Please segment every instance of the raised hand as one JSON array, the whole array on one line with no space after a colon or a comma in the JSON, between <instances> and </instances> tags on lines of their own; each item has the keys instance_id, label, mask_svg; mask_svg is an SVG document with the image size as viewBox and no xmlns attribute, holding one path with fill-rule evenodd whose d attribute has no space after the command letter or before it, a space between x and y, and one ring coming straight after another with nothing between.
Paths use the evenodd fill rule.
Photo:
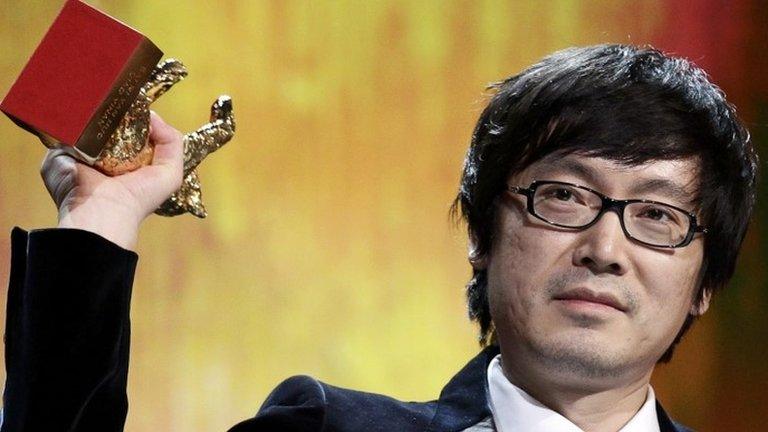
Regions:
<instances>
[{"instance_id":1,"label":"raised hand","mask_svg":"<svg viewBox=\"0 0 768 432\"><path fill-rule=\"evenodd\" d=\"M109 176L71 157L62 150L49 150L42 164L41 173L46 186L59 211L59 227L83 229L94 232L127 249L135 249L139 226L143 220L181 186L183 175L183 149L182 136L176 129L166 124L158 115L151 113L148 131L148 140L154 150L151 164L118 176Z\"/></svg>"}]
</instances>

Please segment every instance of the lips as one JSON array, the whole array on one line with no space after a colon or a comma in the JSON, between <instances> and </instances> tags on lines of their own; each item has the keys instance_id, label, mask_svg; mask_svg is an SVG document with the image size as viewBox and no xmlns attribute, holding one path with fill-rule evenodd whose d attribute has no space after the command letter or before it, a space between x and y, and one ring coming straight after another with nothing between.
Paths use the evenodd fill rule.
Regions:
<instances>
[{"instance_id":1,"label":"lips","mask_svg":"<svg viewBox=\"0 0 768 432\"><path fill-rule=\"evenodd\" d=\"M600 304L609 306L622 312L627 312L627 307L623 304L614 296L608 293L598 293L586 288L577 288L569 290L554 297L555 300L569 301L568 300Z\"/></svg>"}]
</instances>

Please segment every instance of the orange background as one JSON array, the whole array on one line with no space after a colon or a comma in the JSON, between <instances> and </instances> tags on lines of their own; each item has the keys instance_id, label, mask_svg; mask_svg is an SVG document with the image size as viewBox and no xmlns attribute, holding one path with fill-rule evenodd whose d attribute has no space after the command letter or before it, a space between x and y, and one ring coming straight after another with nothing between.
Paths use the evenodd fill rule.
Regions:
<instances>
[{"instance_id":1,"label":"orange background","mask_svg":"<svg viewBox=\"0 0 768 432\"><path fill-rule=\"evenodd\" d=\"M209 219L151 217L142 229L132 311L133 326L127 431L219 431L254 414L269 391L281 380L293 374L310 374L331 383L417 401L435 398L444 384L477 350L474 327L466 318L463 289L471 268L466 264L464 230L452 227L447 217L474 122L482 109L484 85L517 72L547 53L569 46L609 42L648 44L688 57L707 69L747 120L760 149L765 147L768 119L766 79L766 14L756 1L563 1L202 1L91 0L91 4L143 31L170 56L183 60L191 74L152 107L183 132L193 130L206 121L210 103L223 91L233 96L238 124L236 139L204 163L201 174ZM689 333L670 365L658 368L653 382L660 399L676 419L701 431L766 430L768 367L764 226L767 206L761 202L732 287L714 300L714 308ZM55 226L55 211L37 174L45 148L5 118L0 120L0 232L8 233L15 224L28 229ZM62 0L16 2L0 1L0 94L5 94L62 5ZM0 274L7 281L9 235L0 236Z\"/></svg>"}]
</instances>

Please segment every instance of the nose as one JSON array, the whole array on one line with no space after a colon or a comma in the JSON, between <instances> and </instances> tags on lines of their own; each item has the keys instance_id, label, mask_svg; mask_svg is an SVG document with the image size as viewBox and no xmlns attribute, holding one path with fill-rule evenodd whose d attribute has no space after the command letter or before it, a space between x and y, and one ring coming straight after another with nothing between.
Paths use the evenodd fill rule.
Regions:
<instances>
[{"instance_id":1,"label":"nose","mask_svg":"<svg viewBox=\"0 0 768 432\"><path fill-rule=\"evenodd\" d=\"M620 216L617 211L605 211L593 225L577 234L576 247L574 248L572 261L574 265L588 267L594 274L607 273L617 275L622 275L626 273L629 266L626 247L630 244L621 226Z\"/></svg>"}]
</instances>

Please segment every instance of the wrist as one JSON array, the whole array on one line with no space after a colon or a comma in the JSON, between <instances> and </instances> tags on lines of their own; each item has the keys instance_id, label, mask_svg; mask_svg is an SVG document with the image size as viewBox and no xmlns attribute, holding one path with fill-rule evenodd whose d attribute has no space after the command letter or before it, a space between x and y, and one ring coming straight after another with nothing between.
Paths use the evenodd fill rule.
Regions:
<instances>
[{"instance_id":1,"label":"wrist","mask_svg":"<svg viewBox=\"0 0 768 432\"><path fill-rule=\"evenodd\" d=\"M79 229L92 232L108 240L125 249L132 251L136 250L138 236L138 232L141 219L131 215L114 212L105 213L103 210L99 212L89 211L82 209L78 209L74 211L67 211L63 209L59 212L58 228L64 228Z\"/></svg>"}]
</instances>

